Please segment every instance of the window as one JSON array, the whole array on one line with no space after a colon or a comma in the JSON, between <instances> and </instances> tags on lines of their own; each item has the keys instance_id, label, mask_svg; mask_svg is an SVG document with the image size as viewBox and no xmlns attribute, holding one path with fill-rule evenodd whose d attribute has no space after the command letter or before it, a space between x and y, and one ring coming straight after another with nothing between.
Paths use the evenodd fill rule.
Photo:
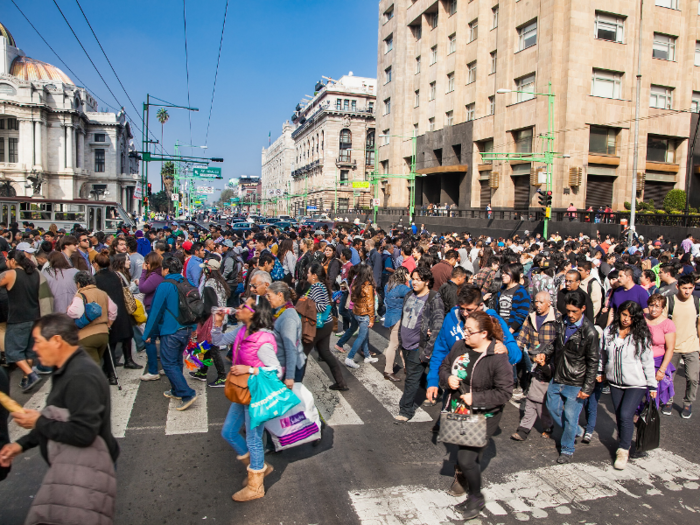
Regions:
<instances>
[{"instance_id":1,"label":"window","mask_svg":"<svg viewBox=\"0 0 700 525\"><path fill-rule=\"evenodd\" d=\"M430 90L429 93L429 101L431 101L435 100L436 94L436 82L431 82L429 85Z\"/></svg>"},{"instance_id":2,"label":"window","mask_svg":"<svg viewBox=\"0 0 700 525\"><path fill-rule=\"evenodd\" d=\"M369 101L367 106L368 110L369 113L373 113L373 109L374 103L375 102Z\"/></svg>"},{"instance_id":3,"label":"window","mask_svg":"<svg viewBox=\"0 0 700 525\"><path fill-rule=\"evenodd\" d=\"M8 138L8 163L18 163L18 138Z\"/></svg>"},{"instance_id":4,"label":"window","mask_svg":"<svg viewBox=\"0 0 700 525\"><path fill-rule=\"evenodd\" d=\"M393 49L393 34L392 34L384 40L385 48L385 54L389 52Z\"/></svg>"},{"instance_id":5,"label":"window","mask_svg":"<svg viewBox=\"0 0 700 525\"><path fill-rule=\"evenodd\" d=\"M691 111L696 113L700 113L700 92L698 92L694 91L692 94ZM0 158L0 162L2 161Z\"/></svg>"},{"instance_id":6,"label":"window","mask_svg":"<svg viewBox=\"0 0 700 525\"><path fill-rule=\"evenodd\" d=\"M452 53L456 52L457 45L456 42L456 34L453 34L449 36L448 50L448 54L452 54Z\"/></svg>"},{"instance_id":7,"label":"window","mask_svg":"<svg viewBox=\"0 0 700 525\"><path fill-rule=\"evenodd\" d=\"M13 117L11 117L6 119L7 121L7 130L13 130L18 131L19 129L19 123L17 119ZM0 120L0 122L5 122L4 120Z\"/></svg>"},{"instance_id":8,"label":"window","mask_svg":"<svg viewBox=\"0 0 700 525\"><path fill-rule=\"evenodd\" d=\"M595 38L605 40L621 43L623 43L624 33L624 27L625 19L616 15L598 12L596 12L594 31Z\"/></svg>"},{"instance_id":9,"label":"window","mask_svg":"<svg viewBox=\"0 0 700 525\"><path fill-rule=\"evenodd\" d=\"M651 85L650 103L650 107L662 109L671 109L673 104L673 89L668 87Z\"/></svg>"},{"instance_id":10,"label":"window","mask_svg":"<svg viewBox=\"0 0 700 525\"><path fill-rule=\"evenodd\" d=\"M455 14L457 10L457 0L449 0L448 7L448 11L450 16Z\"/></svg>"},{"instance_id":11,"label":"window","mask_svg":"<svg viewBox=\"0 0 700 525\"><path fill-rule=\"evenodd\" d=\"M648 135L647 146L647 155L646 160L654 162L675 163L676 140L652 135Z\"/></svg>"},{"instance_id":12,"label":"window","mask_svg":"<svg viewBox=\"0 0 700 525\"><path fill-rule=\"evenodd\" d=\"M491 61L491 69L490 73L492 74L496 73L497 67L497 52L495 51L490 53Z\"/></svg>"},{"instance_id":13,"label":"window","mask_svg":"<svg viewBox=\"0 0 700 525\"><path fill-rule=\"evenodd\" d=\"M95 149L95 172L105 172L105 149Z\"/></svg>"},{"instance_id":14,"label":"window","mask_svg":"<svg viewBox=\"0 0 700 525\"><path fill-rule=\"evenodd\" d=\"M696 40L694 65L696 66L700 66L700 42L697 41Z\"/></svg>"},{"instance_id":15,"label":"window","mask_svg":"<svg viewBox=\"0 0 700 525\"><path fill-rule=\"evenodd\" d=\"M388 174L389 172L389 161L387 160L380 162L381 169L381 173L384 174Z\"/></svg>"},{"instance_id":16,"label":"window","mask_svg":"<svg viewBox=\"0 0 700 525\"><path fill-rule=\"evenodd\" d=\"M339 143L339 160L342 162L350 162L351 158L352 141L352 137L350 129L343 129L340 134Z\"/></svg>"},{"instance_id":17,"label":"window","mask_svg":"<svg viewBox=\"0 0 700 525\"><path fill-rule=\"evenodd\" d=\"M445 115L445 125L448 126L452 126L453 124L453 111L447 111Z\"/></svg>"},{"instance_id":18,"label":"window","mask_svg":"<svg viewBox=\"0 0 700 525\"><path fill-rule=\"evenodd\" d=\"M499 10L499 6L497 5L492 8L492 29L494 29L498 27Z\"/></svg>"},{"instance_id":19,"label":"window","mask_svg":"<svg viewBox=\"0 0 700 525\"><path fill-rule=\"evenodd\" d=\"M678 0L655 0L655 5L660 7L664 7L672 9L678 9Z\"/></svg>"},{"instance_id":20,"label":"window","mask_svg":"<svg viewBox=\"0 0 700 525\"><path fill-rule=\"evenodd\" d=\"M4 138L0 137L0 163L4 163L5 161L5 145Z\"/></svg>"},{"instance_id":21,"label":"window","mask_svg":"<svg viewBox=\"0 0 700 525\"><path fill-rule=\"evenodd\" d=\"M345 111L349 111L349 99L345 99L344 102L343 108Z\"/></svg>"},{"instance_id":22,"label":"window","mask_svg":"<svg viewBox=\"0 0 700 525\"><path fill-rule=\"evenodd\" d=\"M392 70L391 66L385 69L385 84L387 84L391 82L392 78Z\"/></svg>"},{"instance_id":23,"label":"window","mask_svg":"<svg viewBox=\"0 0 700 525\"><path fill-rule=\"evenodd\" d=\"M537 20L519 28L518 29L518 50L520 51L536 45L537 41Z\"/></svg>"},{"instance_id":24,"label":"window","mask_svg":"<svg viewBox=\"0 0 700 525\"><path fill-rule=\"evenodd\" d=\"M435 131L435 119L433 118L429 118L429 131Z\"/></svg>"},{"instance_id":25,"label":"window","mask_svg":"<svg viewBox=\"0 0 700 525\"><path fill-rule=\"evenodd\" d=\"M419 107L420 103L420 91L418 90L415 91L415 96L414 107Z\"/></svg>"},{"instance_id":26,"label":"window","mask_svg":"<svg viewBox=\"0 0 700 525\"><path fill-rule=\"evenodd\" d=\"M607 98L619 99L621 95L621 82L622 74L620 73L605 70L593 69L592 80L592 87L591 94L595 96Z\"/></svg>"},{"instance_id":27,"label":"window","mask_svg":"<svg viewBox=\"0 0 700 525\"><path fill-rule=\"evenodd\" d=\"M421 69L421 57L419 56L417 56L415 60L416 60L415 69L415 74L419 74Z\"/></svg>"},{"instance_id":28,"label":"window","mask_svg":"<svg viewBox=\"0 0 700 525\"><path fill-rule=\"evenodd\" d=\"M447 74L447 93L454 91L454 86L455 76L454 72Z\"/></svg>"},{"instance_id":29,"label":"window","mask_svg":"<svg viewBox=\"0 0 700 525\"><path fill-rule=\"evenodd\" d=\"M469 24L469 42L471 42L477 39L478 37L478 19L476 19L470 23Z\"/></svg>"},{"instance_id":30,"label":"window","mask_svg":"<svg viewBox=\"0 0 700 525\"><path fill-rule=\"evenodd\" d=\"M392 99L388 98L384 100L384 115L387 115L391 113L391 100Z\"/></svg>"},{"instance_id":31,"label":"window","mask_svg":"<svg viewBox=\"0 0 700 525\"><path fill-rule=\"evenodd\" d=\"M433 46L431 49L431 60L430 64L432 65L436 63L437 61L437 46Z\"/></svg>"},{"instance_id":32,"label":"window","mask_svg":"<svg viewBox=\"0 0 700 525\"><path fill-rule=\"evenodd\" d=\"M95 133L94 137L94 141L97 142L102 142L102 143L106 142L106 135L103 133Z\"/></svg>"},{"instance_id":33,"label":"window","mask_svg":"<svg viewBox=\"0 0 700 525\"><path fill-rule=\"evenodd\" d=\"M342 111L342 100L340 99L336 99L336 110L340 111L341 109Z\"/></svg>"},{"instance_id":34,"label":"window","mask_svg":"<svg viewBox=\"0 0 700 525\"><path fill-rule=\"evenodd\" d=\"M375 158L375 150L374 152L375 144L375 131L372 129L370 129L367 134L366 141L366 166L374 166Z\"/></svg>"},{"instance_id":35,"label":"window","mask_svg":"<svg viewBox=\"0 0 700 525\"><path fill-rule=\"evenodd\" d=\"M591 126L590 130L589 149L589 153L597 153L609 155L616 155L616 143L617 129L595 126Z\"/></svg>"},{"instance_id":36,"label":"window","mask_svg":"<svg viewBox=\"0 0 700 525\"><path fill-rule=\"evenodd\" d=\"M410 26L413 35L416 41L420 40L422 36L422 27L420 23L419 24Z\"/></svg>"},{"instance_id":37,"label":"window","mask_svg":"<svg viewBox=\"0 0 700 525\"><path fill-rule=\"evenodd\" d=\"M352 111L356 111L356 100L352 100L351 103L351 109Z\"/></svg>"},{"instance_id":38,"label":"window","mask_svg":"<svg viewBox=\"0 0 700 525\"><path fill-rule=\"evenodd\" d=\"M384 23L386 23L391 20L394 16L394 6L392 5L384 14Z\"/></svg>"},{"instance_id":39,"label":"window","mask_svg":"<svg viewBox=\"0 0 700 525\"><path fill-rule=\"evenodd\" d=\"M517 102L521 102L529 100L535 97L534 93L535 89L535 74L531 74L516 80L516 90L525 92L523 93L517 93Z\"/></svg>"},{"instance_id":40,"label":"window","mask_svg":"<svg viewBox=\"0 0 700 525\"><path fill-rule=\"evenodd\" d=\"M467 84L469 84L475 82L476 80L477 62L475 61L473 62L468 64L468 71Z\"/></svg>"},{"instance_id":41,"label":"window","mask_svg":"<svg viewBox=\"0 0 700 525\"><path fill-rule=\"evenodd\" d=\"M343 184L348 182L349 172L349 170L341 170L340 172L340 176L339 180L340 184Z\"/></svg>"},{"instance_id":42,"label":"window","mask_svg":"<svg viewBox=\"0 0 700 525\"><path fill-rule=\"evenodd\" d=\"M382 134L382 145L388 145L390 141L390 129L385 129Z\"/></svg>"},{"instance_id":43,"label":"window","mask_svg":"<svg viewBox=\"0 0 700 525\"><path fill-rule=\"evenodd\" d=\"M515 151L518 153L532 153L533 128L528 128L526 129L513 132L513 135L515 143Z\"/></svg>"},{"instance_id":44,"label":"window","mask_svg":"<svg viewBox=\"0 0 700 525\"><path fill-rule=\"evenodd\" d=\"M427 14L428 22L430 25L431 29L433 29L437 28L438 24L438 12L436 11L432 13Z\"/></svg>"},{"instance_id":45,"label":"window","mask_svg":"<svg viewBox=\"0 0 700 525\"><path fill-rule=\"evenodd\" d=\"M675 61L676 37L659 33L654 33L653 48L653 58L672 61Z\"/></svg>"},{"instance_id":46,"label":"window","mask_svg":"<svg viewBox=\"0 0 700 525\"><path fill-rule=\"evenodd\" d=\"M486 140L476 144L481 154L482 153L493 153L494 144L493 139L489 140ZM492 164L494 162L491 160L484 160L482 157L482 163L488 164Z\"/></svg>"},{"instance_id":47,"label":"window","mask_svg":"<svg viewBox=\"0 0 700 525\"><path fill-rule=\"evenodd\" d=\"M489 98L488 96L489 108L489 115L494 115L495 113L495 96L490 96Z\"/></svg>"},{"instance_id":48,"label":"window","mask_svg":"<svg viewBox=\"0 0 700 525\"><path fill-rule=\"evenodd\" d=\"M466 121L470 121L474 120L475 116L475 103L471 103L471 104L466 105Z\"/></svg>"}]
</instances>

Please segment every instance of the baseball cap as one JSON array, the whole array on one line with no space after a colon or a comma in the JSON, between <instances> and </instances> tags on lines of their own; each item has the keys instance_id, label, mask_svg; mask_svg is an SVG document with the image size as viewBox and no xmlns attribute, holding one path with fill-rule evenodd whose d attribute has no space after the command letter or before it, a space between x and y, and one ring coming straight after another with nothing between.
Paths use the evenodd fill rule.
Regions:
<instances>
[{"instance_id":1,"label":"baseball cap","mask_svg":"<svg viewBox=\"0 0 700 525\"><path fill-rule=\"evenodd\" d=\"M222 244L227 247L229 248L233 248L234 244L233 243L230 239L225 239Z\"/></svg>"},{"instance_id":2,"label":"baseball cap","mask_svg":"<svg viewBox=\"0 0 700 525\"><path fill-rule=\"evenodd\" d=\"M183 249L187 250L188 251L192 249L193 243L190 241L185 241L182 245Z\"/></svg>"},{"instance_id":3,"label":"baseball cap","mask_svg":"<svg viewBox=\"0 0 700 525\"><path fill-rule=\"evenodd\" d=\"M21 242L16 246L16 250L32 254L33 254L37 251L33 248L32 248L30 244L26 242Z\"/></svg>"},{"instance_id":4,"label":"baseball cap","mask_svg":"<svg viewBox=\"0 0 700 525\"><path fill-rule=\"evenodd\" d=\"M209 258L211 259L208 259L203 263L199 265L202 268L208 267L210 269L216 270L220 269L221 264L219 260L214 258Z\"/></svg>"}]
</instances>

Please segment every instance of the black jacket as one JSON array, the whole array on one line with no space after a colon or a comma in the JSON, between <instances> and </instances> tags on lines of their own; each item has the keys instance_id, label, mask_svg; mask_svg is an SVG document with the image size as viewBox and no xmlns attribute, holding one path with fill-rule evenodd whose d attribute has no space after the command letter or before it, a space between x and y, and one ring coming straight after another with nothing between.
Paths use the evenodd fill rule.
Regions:
<instances>
[{"instance_id":1,"label":"black jacket","mask_svg":"<svg viewBox=\"0 0 700 525\"><path fill-rule=\"evenodd\" d=\"M593 324L584 316L581 327L564 344L565 330L565 324L563 320L558 321L558 337L544 349L545 356L552 359L554 369L552 378L554 382L565 385L582 387L582 392L590 395L595 387L599 358L599 336Z\"/></svg>"},{"instance_id":2,"label":"black jacket","mask_svg":"<svg viewBox=\"0 0 700 525\"><path fill-rule=\"evenodd\" d=\"M419 346L418 348L420 360L424 363L428 363L432 355L434 345L443 324L445 315L443 302L438 292L430 291L424 307L421 313L421 326ZM402 309L402 319L403 317L403 310L409 297L415 294L412 290L404 298ZM399 347L402 348L401 329L399 325L398 335ZM428 337L428 330L432 331L430 337ZM400 319L399 323L403 322Z\"/></svg>"},{"instance_id":3,"label":"black jacket","mask_svg":"<svg viewBox=\"0 0 700 525\"><path fill-rule=\"evenodd\" d=\"M472 407L477 410L490 411L502 407L511 399L513 390L513 369L508 360L508 354L494 354L495 343L493 341L485 353L480 356L472 368L471 388L472 398ZM451 390L448 383L454 361L468 350L464 340L459 340L454 345L439 367L440 386L455 398L461 394L457 391Z\"/></svg>"},{"instance_id":4,"label":"black jacket","mask_svg":"<svg viewBox=\"0 0 700 525\"><path fill-rule=\"evenodd\" d=\"M58 369L52 374L52 387L46 401L47 406L51 405L69 410L70 420L66 422L60 422L40 416L32 432L16 440L23 450L40 446L42 455L48 463L47 444L49 440L78 447L88 447L93 443L98 435L103 438L114 462L119 454L119 446L111 431L111 402L109 386L104 373L81 347Z\"/></svg>"},{"instance_id":5,"label":"black jacket","mask_svg":"<svg viewBox=\"0 0 700 525\"><path fill-rule=\"evenodd\" d=\"M445 313L446 315L456 305L457 301L458 287L452 280L447 280L439 289L439 293L443 301Z\"/></svg>"}]
</instances>

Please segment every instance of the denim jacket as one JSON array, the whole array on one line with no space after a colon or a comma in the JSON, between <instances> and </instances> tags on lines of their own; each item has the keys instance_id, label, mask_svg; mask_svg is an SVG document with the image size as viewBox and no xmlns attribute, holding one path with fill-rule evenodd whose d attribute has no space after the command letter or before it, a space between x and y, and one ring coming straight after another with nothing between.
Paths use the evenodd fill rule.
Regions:
<instances>
[{"instance_id":1,"label":"denim jacket","mask_svg":"<svg viewBox=\"0 0 700 525\"><path fill-rule=\"evenodd\" d=\"M389 328L393 327L401 319L403 304L403 300L407 293L411 291L410 287L404 284L399 284L388 290L388 284L385 287L384 303L386 307L386 312L384 320L384 327Z\"/></svg>"}]
</instances>

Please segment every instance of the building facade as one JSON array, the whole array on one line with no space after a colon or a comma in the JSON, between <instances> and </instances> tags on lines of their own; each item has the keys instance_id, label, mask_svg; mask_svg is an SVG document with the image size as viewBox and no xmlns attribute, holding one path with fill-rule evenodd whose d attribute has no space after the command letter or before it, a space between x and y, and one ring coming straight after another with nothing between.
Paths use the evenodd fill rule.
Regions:
<instances>
[{"instance_id":1,"label":"building facade","mask_svg":"<svg viewBox=\"0 0 700 525\"><path fill-rule=\"evenodd\" d=\"M287 214L287 201L284 195L290 193L292 180L291 174L294 157L294 143L292 137L293 126L287 120L282 127L282 134L267 148L263 148L262 155L261 185L263 202L262 206L263 214L275 217L281 214Z\"/></svg>"},{"instance_id":2,"label":"building facade","mask_svg":"<svg viewBox=\"0 0 700 525\"><path fill-rule=\"evenodd\" d=\"M248 214L255 214L260 213L261 207L261 202L262 184L260 176L255 176L241 175L238 180L238 192L237 196L240 200L238 211Z\"/></svg>"},{"instance_id":3,"label":"building facade","mask_svg":"<svg viewBox=\"0 0 700 525\"><path fill-rule=\"evenodd\" d=\"M99 112L96 100L87 90L74 84L72 80L59 69L49 64L25 56L8 30L0 23L0 196L41 196L51 199L95 199L121 202L127 212L138 212L139 202L133 198L135 188L139 180L137 159L129 154L135 151L132 132L123 112L115 113ZM40 181L33 188L28 180Z\"/></svg>"},{"instance_id":4,"label":"building facade","mask_svg":"<svg viewBox=\"0 0 700 525\"><path fill-rule=\"evenodd\" d=\"M292 182L289 196L290 214L303 216L307 212L331 212L338 210L369 208L371 196L370 181L374 170L375 140L376 135L374 110L376 87L376 79L357 77L351 73L336 80L329 80L327 84L317 83L314 97L305 104L298 104L292 118L295 128L291 135L294 145L294 154L291 175Z\"/></svg>"},{"instance_id":5,"label":"building facade","mask_svg":"<svg viewBox=\"0 0 700 525\"><path fill-rule=\"evenodd\" d=\"M579 210L609 205L619 211L632 196L637 63L641 53L641 79L637 197L660 207L668 190L694 188L700 181L689 152L696 131L692 114L700 105L700 8L697 0L646 0L640 13L640 0L383 0L379 1L378 98L377 130L392 138L379 143L380 173L409 174L412 154L410 137L416 134L416 206L447 203L461 209L482 208L526 210L537 208L538 170L543 166L515 160L483 162L481 152L542 152L548 127L548 97L549 85L555 95L553 110L554 150L562 154L553 167L553 207L566 209L572 201ZM388 199L389 206L405 207L409 199L408 184L401 180Z\"/></svg>"}]
</instances>

